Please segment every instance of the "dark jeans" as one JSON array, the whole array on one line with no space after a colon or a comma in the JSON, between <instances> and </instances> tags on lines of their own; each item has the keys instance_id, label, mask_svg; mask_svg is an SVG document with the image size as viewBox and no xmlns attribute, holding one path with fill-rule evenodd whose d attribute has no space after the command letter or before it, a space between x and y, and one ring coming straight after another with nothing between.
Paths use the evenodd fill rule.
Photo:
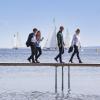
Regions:
<instances>
[{"instance_id":1,"label":"dark jeans","mask_svg":"<svg viewBox=\"0 0 100 100\"><path fill-rule=\"evenodd\" d=\"M41 47L36 47L36 59L35 57L36 61L40 56L42 53Z\"/></svg>"},{"instance_id":2,"label":"dark jeans","mask_svg":"<svg viewBox=\"0 0 100 100\"><path fill-rule=\"evenodd\" d=\"M64 52L64 47L62 46L63 47L59 47L59 54L54 58L57 59L59 58L60 63L62 63L62 55Z\"/></svg>"},{"instance_id":3,"label":"dark jeans","mask_svg":"<svg viewBox=\"0 0 100 100\"><path fill-rule=\"evenodd\" d=\"M73 52L71 57L70 60L71 61L72 61L75 54L76 54L79 61L80 63L81 60L79 56L79 53L78 46L74 45L74 52Z\"/></svg>"},{"instance_id":4,"label":"dark jeans","mask_svg":"<svg viewBox=\"0 0 100 100\"><path fill-rule=\"evenodd\" d=\"M30 60L31 58L33 63L34 62L36 61L34 60L36 55L36 46L34 45L32 45L30 46L31 50L31 55L28 59Z\"/></svg>"}]
</instances>

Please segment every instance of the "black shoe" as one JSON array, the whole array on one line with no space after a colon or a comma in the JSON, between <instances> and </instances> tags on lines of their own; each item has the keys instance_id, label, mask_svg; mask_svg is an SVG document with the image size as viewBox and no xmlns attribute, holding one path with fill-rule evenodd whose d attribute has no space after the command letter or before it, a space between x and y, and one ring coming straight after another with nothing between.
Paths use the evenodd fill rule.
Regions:
<instances>
[{"instance_id":1,"label":"black shoe","mask_svg":"<svg viewBox=\"0 0 100 100\"><path fill-rule=\"evenodd\" d=\"M61 61L60 63L64 64L66 62Z\"/></svg>"},{"instance_id":2,"label":"black shoe","mask_svg":"<svg viewBox=\"0 0 100 100\"><path fill-rule=\"evenodd\" d=\"M27 60L31 63L31 59L28 58Z\"/></svg>"},{"instance_id":3,"label":"black shoe","mask_svg":"<svg viewBox=\"0 0 100 100\"><path fill-rule=\"evenodd\" d=\"M55 61L58 62L57 58L54 58Z\"/></svg>"},{"instance_id":4,"label":"black shoe","mask_svg":"<svg viewBox=\"0 0 100 100\"><path fill-rule=\"evenodd\" d=\"M35 59L36 63L40 63L37 59L36 61Z\"/></svg>"},{"instance_id":5,"label":"black shoe","mask_svg":"<svg viewBox=\"0 0 100 100\"><path fill-rule=\"evenodd\" d=\"M69 60L69 63L73 63L73 61L71 60Z\"/></svg>"},{"instance_id":6,"label":"black shoe","mask_svg":"<svg viewBox=\"0 0 100 100\"><path fill-rule=\"evenodd\" d=\"M83 63L80 59L79 63Z\"/></svg>"},{"instance_id":7,"label":"black shoe","mask_svg":"<svg viewBox=\"0 0 100 100\"><path fill-rule=\"evenodd\" d=\"M32 63L37 63L34 61L32 61Z\"/></svg>"}]
</instances>

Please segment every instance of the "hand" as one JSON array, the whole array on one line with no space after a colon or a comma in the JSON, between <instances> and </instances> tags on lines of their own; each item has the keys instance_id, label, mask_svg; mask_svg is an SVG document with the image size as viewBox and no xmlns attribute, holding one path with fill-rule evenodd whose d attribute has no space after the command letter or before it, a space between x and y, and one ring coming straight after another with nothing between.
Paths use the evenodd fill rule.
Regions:
<instances>
[{"instance_id":1,"label":"hand","mask_svg":"<svg viewBox=\"0 0 100 100\"><path fill-rule=\"evenodd\" d=\"M44 38L45 37L40 38L43 40Z\"/></svg>"},{"instance_id":2,"label":"hand","mask_svg":"<svg viewBox=\"0 0 100 100\"><path fill-rule=\"evenodd\" d=\"M63 45L60 44L57 46L61 47Z\"/></svg>"},{"instance_id":3,"label":"hand","mask_svg":"<svg viewBox=\"0 0 100 100\"><path fill-rule=\"evenodd\" d=\"M65 46L65 43L63 41L63 46Z\"/></svg>"}]
</instances>

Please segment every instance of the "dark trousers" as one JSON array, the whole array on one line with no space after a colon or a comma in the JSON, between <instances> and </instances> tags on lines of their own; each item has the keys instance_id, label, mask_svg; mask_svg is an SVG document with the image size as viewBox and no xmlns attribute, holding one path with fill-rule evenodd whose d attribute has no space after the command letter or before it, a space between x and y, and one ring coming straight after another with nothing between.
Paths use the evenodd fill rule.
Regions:
<instances>
[{"instance_id":1,"label":"dark trousers","mask_svg":"<svg viewBox=\"0 0 100 100\"><path fill-rule=\"evenodd\" d=\"M59 54L54 58L57 59L59 58L60 63L62 63L62 55L64 52L64 47L59 47Z\"/></svg>"},{"instance_id":2,"label":"dark trousers","mask_svg":"<svg viewBox=\"0 0 100 100\"><path fill-rule=\"evenodd\" d=\"M80 63L81 60L79 56L79 53L78 46L74 45L74 52L73 52L71 57L70 60L71 61L72 61L75 54L76 54L79 61Z\"/></svg>"},{"instance_id":3,"label":"dark trousers","mask_svg":"<svg viewBox=\"0 0 100 100\"><path fill-rule=\"evenodd\" d=\"M41 47L36 47L36 59L35 57L36 61L40 56L42 53Z\"/></svg>"},{"instance_id":4,"label":"dark trousers","mask_svg":"<svg viewBox=\"0 0 100 100\"><path fill-rule=\"evenodd\" d=\"M32 45L30 46L31 50L31 55L28 59L30 60L31 58L33 63L34 62L36 61L34 60L36 56L36 46L34 45Z\"/></svg>"}]
</instances>

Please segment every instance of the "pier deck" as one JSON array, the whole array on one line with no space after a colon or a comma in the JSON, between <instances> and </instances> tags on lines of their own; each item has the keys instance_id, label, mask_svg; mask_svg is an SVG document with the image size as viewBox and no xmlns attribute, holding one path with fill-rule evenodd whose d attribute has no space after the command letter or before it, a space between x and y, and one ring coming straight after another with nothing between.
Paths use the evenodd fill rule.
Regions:
<instances>
[{"instance_id":1,"label":"pier deck","mask_svg":"<svg viewBox=\"0 0 100 100\"><path fill-rule=\"evenodd\" d=\"M74 66L78 67L76 66L85 67L100 67L100 64L96 64L92 63L94 64L90 64L86 63L88 64L84 63L80 64L81 63L63 63L65 64L59 63L0 63L0 66L51 66L52 68L52 66L56 67L54 66L59 67L61 66L66 67L71 66L76 67Z\"/></svg>"}]
</instances>

